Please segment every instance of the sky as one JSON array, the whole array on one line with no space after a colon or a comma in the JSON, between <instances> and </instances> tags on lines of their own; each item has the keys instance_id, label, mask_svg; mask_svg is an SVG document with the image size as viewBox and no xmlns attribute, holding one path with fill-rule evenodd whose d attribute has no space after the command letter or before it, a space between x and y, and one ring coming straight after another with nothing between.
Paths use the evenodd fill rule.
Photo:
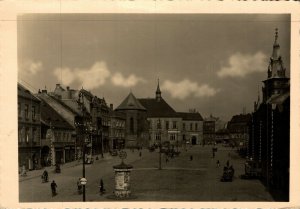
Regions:
<instances>
[{"instance_id":1,"label":"sky","mask_svg":"<svg viewBox=\"0 0 300 209\"><path fill-rule=\"evenodd\" d=\"M156 89L159 78L163 98L177 111L187 111L195 108L204 118L211 114L225 120L229 120L233 115L240 114L245 109L247 113L253 111L253 103L261 93L262 81L266 79L268 63L271 56L276 27L279 32L278 40L281 47L281 53L288 78L290 74L290 15L282 14L27 14L18 16L18 81L35 93L40 89L45 89L53 91L57 83L76 89L83 87L99 97L104 97L108 104L113 103L116 108L131 91L138 98L154 98Z\"/></svg>"}]
</instances>

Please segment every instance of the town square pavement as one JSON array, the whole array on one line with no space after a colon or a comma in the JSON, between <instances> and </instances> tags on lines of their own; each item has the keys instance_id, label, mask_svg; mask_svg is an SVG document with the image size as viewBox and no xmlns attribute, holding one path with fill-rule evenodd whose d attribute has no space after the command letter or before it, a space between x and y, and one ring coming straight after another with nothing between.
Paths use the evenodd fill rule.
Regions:
<instances>
[{"instance_id":1,"label":"town square pavement","mask_svg":"<svg viewBox=\"0 0 300 209\"><path fill-rule=\"evenodd\" d=\"M165 155L162 155L162 170L158 170L158 165L159 155L157 151L151 152L147 149L142 150L141 157L138 150L126 150L127 156L125 163L133 165L133 169L131 173L131 190L134 198L129 201L274 201L271 196L259 180L243 180L238 177L244 173L244 165L245 159L240 158L234 149L218 145L218 150L214 159L212 156L212 145L204 146L196 145L185 148L179 148L180 155L166 161ZM49 175L49 183L41 183L41 175L44 170L29 171L27 177L19 177L19 202L65 202L82 201L82 196L77 193L77 179L82 176L82 164L77 161L62 166L62 172L59 174L54 173L54 167L47 168ZM86 188L86 201L117 201L108 197L113 195L114 187L114 173L113 166L121 162L120 157L107 154L102 159L101 157L92 164L86 166L86 177L88 181ZM220 179L222 175L223 167L228 160L235 170L235 175L232 182L221 182ZM53 179L56 182L58 195L52 198L51 194L50 183ZM102 195L99 194L99 184L102 177L106 193ZM216 163L218 159L221 165L219 168Z\"/></svg>"}]
</instances>

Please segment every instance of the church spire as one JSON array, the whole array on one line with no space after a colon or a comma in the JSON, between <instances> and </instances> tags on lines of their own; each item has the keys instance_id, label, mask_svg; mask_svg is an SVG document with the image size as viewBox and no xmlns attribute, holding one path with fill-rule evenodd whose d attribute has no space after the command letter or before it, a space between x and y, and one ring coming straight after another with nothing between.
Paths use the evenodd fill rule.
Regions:
<instances>
[{"instance_id":1,"label":"church spire","mask_svg":"<svg viewBox=\"0 0 300 209\"><path fill-rule=\"evenodd\" d=\"M280 55L280 45L278 43L278 28L276 28L275 31L275 38L274 42L273 47L272 59L276 60L279 59Z\"/></svg>"},{"instance_id":2,"label":"church spire","mask_svg":"<svg viewBox=\"0 0 300 209\"><path fill-rule=\"evenodd\" d=\"M285 77L285 68L284 68L282 59L280 53L280 46L278 42L278 30L276 27L275 32L275 38L273 46L272 56L270 57L270 61L268 69L268 78L281 77Z\"/></svg>"},{"instance_id":3,"label":"church spire","mask_svg":"<svg viewBox=\"0 0 300 209\"><path fill-rule=\"evenodd\" d=\"M159 101L160 101L161 97L161 93L159 83L159 77L158 79L158 83L156 93L156 100Z\"/></svg>"}]
</instances>

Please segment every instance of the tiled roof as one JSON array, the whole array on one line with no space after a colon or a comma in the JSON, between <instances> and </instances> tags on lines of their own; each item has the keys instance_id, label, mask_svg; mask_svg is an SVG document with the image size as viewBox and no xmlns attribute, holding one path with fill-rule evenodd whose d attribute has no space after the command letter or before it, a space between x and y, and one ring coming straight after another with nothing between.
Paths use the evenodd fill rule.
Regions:
<instances>
[{"instance_id":1,"label":"tiled roof","mask_svg":"<svg viewBox=\"0 0 300 209\"><path fill-rule=\"evenodd\" d=\"M195 112L197 113L183 112L178 112L178 114L183 120L196 121L203 121L203 119L201 115L199 114L201 113Z\"/></svg>"},{"instance_id":2,"label":"tiled roof","mask_svg":"<svg viewBox=\"0 0 300 209\"><path fill-rule=\"evenodd\" d=\"M146 108L138 101L134 95L130 92L130 93L124 100L116 109L117 110L146 110Z\"/></svg>"},{"instance_id":3,"label":"tiled roof","mask_svg":"<svg viewBox=\"0 0 300 209\"><path fill-rule=\"evenodd\" d=\"M18 83L18 87L17 85L18 91L18 96L29 99L30 100L37 101L35 102L40 102L40 100L36 97L27 89L22 85Z\"/></svg>"},{"instance_id":4,"label":"tiled roof","mask_svg":"<svg viewBox=\"0 0 300 209\"><path fill-rule=\"evenodd\" d=\"M51 121L51 125L55 128L69 129L73 129L73 127L61 116L53 109L50 105L43 101L41 104L41 119L43 123L49 126Z\"/></svg>"},{"instance_id":5,"label":"tiled roof","mask_svg":"<svg viewBox=\"0 0 300 209\"><path fill-rule=\"evenodd\" d=\"M237 115L233 116L229 123L247 123L251 121L251 114L239 114L241 115Z\"/></svg>"},{"instance_id":6,"label":"tiled roof","mask_svg":"<svg viewBox=\"0 0 300 209\"><path fill-rule=\"evenodd\" d=\"M160 100L157 100L153 98L147 98L145 99L138 99L141 104L146 108L148 117L180 117L171 106L169 106L165 100L161 98Z\"/></svg>"}]
</instances>

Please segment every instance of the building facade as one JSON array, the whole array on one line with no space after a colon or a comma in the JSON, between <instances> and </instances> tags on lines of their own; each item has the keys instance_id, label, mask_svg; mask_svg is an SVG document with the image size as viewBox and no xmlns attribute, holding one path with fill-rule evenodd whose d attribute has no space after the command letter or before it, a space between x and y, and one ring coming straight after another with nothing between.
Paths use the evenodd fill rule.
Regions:
<instances>
[{"instance_id":1,"label":"building facade","mask_svg":"<svg viewBox=\"0 0 300 209\"><path fill-rule=\"evenodd\" d=\"M236 146L242 147L247 146L246 144L248 143L249 139L250 130L252 121L252 115L250 114L240 114L232 117L230 121L228 122L227 127L228 130L230 134L231 143L232 143Z\"/></svg>"},{"instance_id":2,"label":"building facade","mask_svg":"<svg viewBox=\"0 0 300 209\"><path fill-rule=\"evenodd\" d=\"M113 149L123 149L125 146L125 138L126 128L125 130L126 124L126 114L123 112L114 111L113 109L113 105L111 103L110 108L110 118L111 124L109 133L110 141L110 147Z\"/></svg>"},{"instance_id":3,"label":"building facade","mask_svg":"<svg viewBox=\"0 0 300 209\"><path fill-rule=\"evenodd\" d=\"M126 117L125 128L125 146L128 147L136 147L147 146L148 140L149 139L148 134L148 125L146 113L146 109L136 98L131 91L129 94L124 100L116 109L117 112L125 113Z\"/></svg>"},{"instance_id":4,"label":"building facade","mask_svg":"<svg viewBox=\"0 0 300 209\"><path fill-rule=\"evenodd\" d=\"M41 142L40 138L41 132L41 120L40 122L41 113L40 100L33 95L30 91L20 84L18 83L17 87L18 93L18 157L19 167L25 166L25 168L31 170L39 168L41 164L40 152L41 150Z\"/></svg>"},{"instance_id":5,"label":"building facade","mask_svg":"<svg viewBox=\"0 0 300 209\"><path fill-rule=\"evenodd\" d=\"M41 103L41 125L42 123L41 130L41 165L46 166L65 163L75 160L75 129L49 105L42 100Z\"/></svg>"},{"instance_id":6,"label":"building facade","mask_svg":"<svg viewBox=\"0 0 300 209\"><path fill-rule=\"evenodd\" d=\"M263 81L264 85L262 89L263 95L263 103L255 102L251 132L249 140L247 153L249 158L251 158L261 166L262 170L262 181L266 186L276 200L281 201L289 201L290 151L290 104L289 79L286 75L286 71L280 53L280 47L278 43L278 32L276 28L275 39L273 46L273 51L271 56L267 73L267 79Z\"/></svg>"},{"instance_id":7,"label":"building facade","mask_svg":"<svg viewBox=\"0 0 300 209\"><path fill-rule=\"evenodd\" d=\"M199 112L178 112L179 116L181 116L182 120L182 141L189 144L196 145L203 144L203 119Z\"/></svg>"}]
</instances>

